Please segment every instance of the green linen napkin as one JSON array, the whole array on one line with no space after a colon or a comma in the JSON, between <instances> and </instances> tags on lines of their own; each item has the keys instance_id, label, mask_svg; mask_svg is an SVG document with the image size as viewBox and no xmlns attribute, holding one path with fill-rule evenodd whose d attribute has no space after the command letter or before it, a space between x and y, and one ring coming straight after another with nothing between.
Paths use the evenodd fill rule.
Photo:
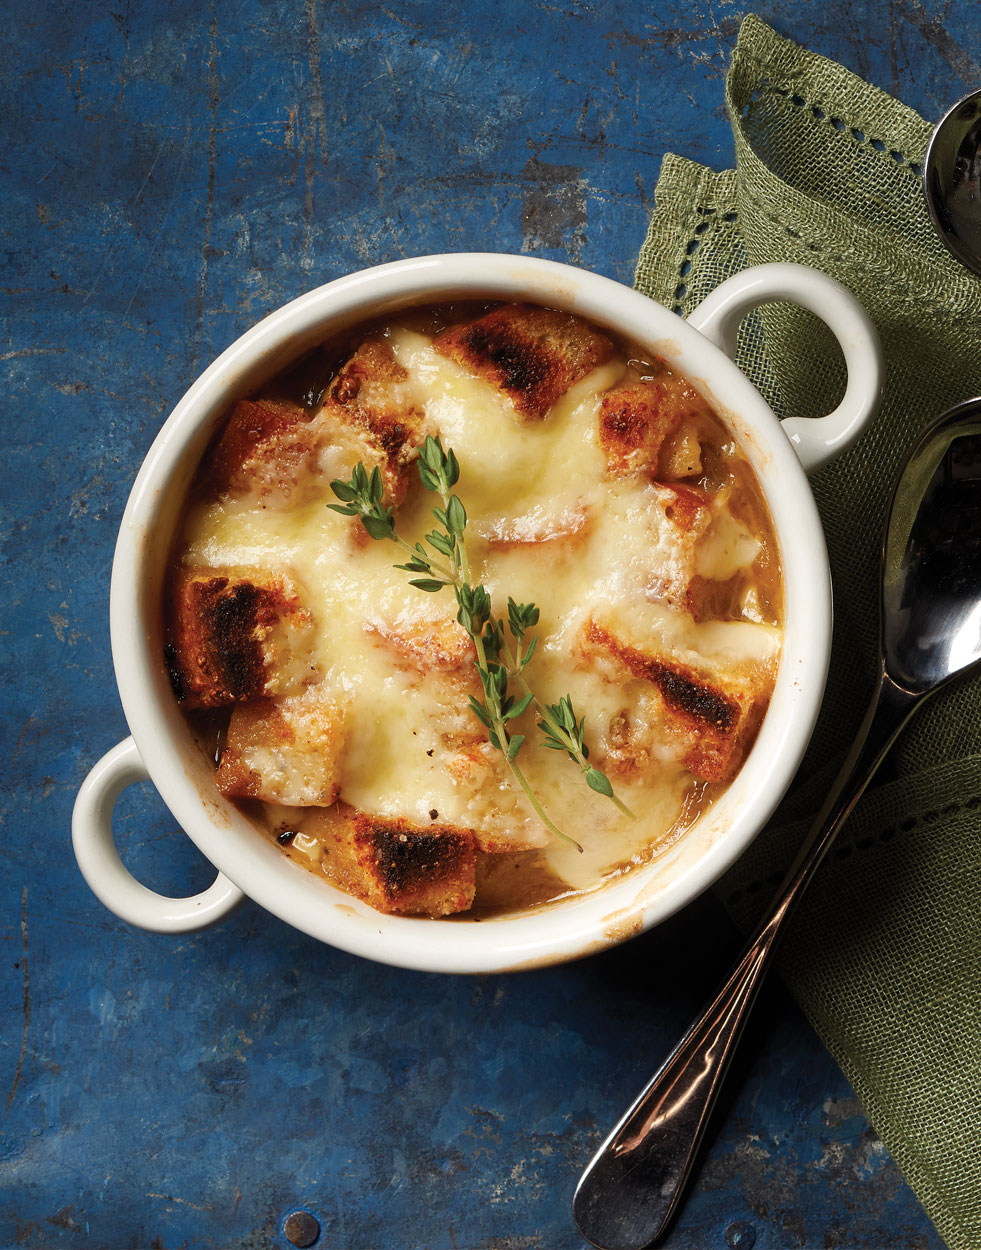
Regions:
<instances>
[{"instance_id":1,"label":"green linen napkin","mask_svg":"<svg viewBox=\"0 0 981 1250\"><path fill-rule=\"evenodd\" d=\"M771 825L719 886L724 902L743 928L754 921L825 795L874 689L876 674L878 551L887 501L899 467L918 432L948 405L981 393L981 282L951 259L934 236L922 198L920 165L931 126L917 114L836 64L795 46L751 15L741 29L727 81L726 98L735 137L737 169L718 173L670 154L664 158L649 232L636 269L636 287L685 315L725 277L751 264L787 260L822 269L856 293L876 323L887 357L883 412L856 448L811 479L828 537L835 592L833 669L819 725L794 787ZM904 734L822 867L781 951L781 971L809 1018L850 1079L872 1122L952 1250L981 1248L981 681L963 682L925 706ZM843 388L843 363L830 332L811 315L787 305L770 305L743 323L737 359L780 416L819 416L833 408Z\"/></svg>"}]
</instances>

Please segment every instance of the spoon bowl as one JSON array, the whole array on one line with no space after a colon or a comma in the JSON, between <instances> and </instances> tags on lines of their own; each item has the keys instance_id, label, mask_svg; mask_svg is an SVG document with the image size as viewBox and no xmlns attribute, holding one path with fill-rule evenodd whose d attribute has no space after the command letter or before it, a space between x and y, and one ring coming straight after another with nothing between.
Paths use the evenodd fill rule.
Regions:
<instances>
[{"instance_id":1,"label":"spoon bowl","mask_svg":"<svg viewBox=\"0 0 981 1250\"><path fill-rule=\"evenodd\" d=\"M955 103L939 121L928 144L924 161L923 184L928 210L940 238L951 253L974 273L981 275L981 91L975 91Z\"/></svg>"},{"instance_id":2,"label":"spoon bowl","mask_svg":"<svg viewBox=\"0 0 981 1250\"><path fill-rule=\"evenodd\" d=\"M882 651L886 671L896 684L917 695L930 692L981 658L981 397L957 405L924 433L911 454L894 497L885 542L882 585Z\"/></svg>"},{"instance_id":3,"label":"spoon bowl","mask_svg":"<svg viewBox=\"0 0 981 1250\"><path fill-rule=\"evenodd\" d=\"M908 457L892 497L882 552L880 591L880 683L843 768L764 919L720 989L598 1150L579 1182L572 1211L582 1233L601 1250L645 1250L661 1237L676 1211L718 1093L762 980L787 922L833 840L906 723L927 697L981 663L981 397L952 408L924 432Z\"/></svg>"}]
</instances>

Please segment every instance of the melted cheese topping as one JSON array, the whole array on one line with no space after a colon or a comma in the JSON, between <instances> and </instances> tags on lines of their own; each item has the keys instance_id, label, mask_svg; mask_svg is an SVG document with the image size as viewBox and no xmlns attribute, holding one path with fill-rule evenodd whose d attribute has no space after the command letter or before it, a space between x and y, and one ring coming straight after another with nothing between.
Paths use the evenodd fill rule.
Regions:
<instances>
[{"instance_id":1,"label":"melted cheese topping","mask_svg":"<svg viewBox=\"0 0 981 1250\"><path fill-rule=\"evenodd\" d=\"M589 888L619 865L644 858L688 819L694 800L704 789L683 766L673 736L655 724L639 726L650 738L653 763L641 776L612 777L616 790L637 816L633 822L585 786L573 761L542 746L530 712L513 725L528 736L518 761L552 820L583 845L584 853L548 835L508 776L497 753L478 746L483 730L466 706L468 693L480 693L469 659L451 656L429 671L413 662L411 638L430 629L452 631L456 606L449 588L434 596L408 586L409 574L392 566L406 558L390 542L368 540L357 522L331 511L330 479L349 477L359 454L340 440L320 454L320 469L291 510L267 506L251 497L196 503L186 519L184 565L273 568L287 571L314 622L311 663L321 673L324 696L345 709L344 754L339 771L341 798L356 808L425 825L431 820L498 833L519 847L536 846L573 890ZM507 596L540 606L539 645L526 676L538 696L550 704L570 693L596 755L623 706L622 682L601 665L583 663L579 644L589 620L599 620L627 641L700 667L763 666L772 674L781 642L777 625L764 622L751 584L743 619L695 622L686 607L686 589L693 575L723 581L752 568L762 541L728 511L726 490L708 497L696 523L684 528L673 517L674 489L640 475L609 481L597 428L601 395L621 380L627 367L623 356L594 369L567 392L544 420L522 420L507 395L438 353L427 335L393 324L384 333L407 377L399 389L460 460L458 493L466 507L471 580L488 588L497 615L507 615ZM414 479L396 517L398 534L413 544L434 526L431 510L440 500L423 489ZM657 712L642 701L633 719Z\"/></svg>"}]
</instances>

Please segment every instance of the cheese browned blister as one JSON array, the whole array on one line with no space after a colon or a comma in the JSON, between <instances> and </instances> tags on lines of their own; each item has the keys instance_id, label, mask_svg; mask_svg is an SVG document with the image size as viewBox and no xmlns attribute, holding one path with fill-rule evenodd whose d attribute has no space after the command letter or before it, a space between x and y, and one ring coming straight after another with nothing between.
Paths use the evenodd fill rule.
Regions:
<instances>
[{"instance_id":1,"label":"cheese browned blister","mask_svg":"<svg viewBox=\"0 0 981 1250\"><path fill-rule=\"evenodd\" d=\"M169 656L185 708L230 708L216 780L229 797L267 804L271 833L288 827L296 836L287 853L383 912L443 915L481 905L506 908L589 888L656 855L738 771L765 714L780 659L781 615L779 556L758 485L730 433L688 382L578 317L527 305L487 307L462 318L437 311L393 317L354 334L313 409L260 397L237 404L198 478L169 586ZM574 762L542 745L531 708L511 726L527 738L518 758L530 787L550 817L582 850L548 832L468 705L481 695L473 643L457 621L452 590L432 594L410 587L404 552L331 509L331 479L348 480L357 462L379 470L399 536L415 545L433 528L437 497L423 489L415 467L416 447L436 433L459 461L471 582L487 588L496 615L507 619L507 597L539 606L538 647L524 675L544 705L571 696L592 755L637 819L586 787ZM219 638L222 611L235 626L228 639Z\"/></svg>"}]
</instances>

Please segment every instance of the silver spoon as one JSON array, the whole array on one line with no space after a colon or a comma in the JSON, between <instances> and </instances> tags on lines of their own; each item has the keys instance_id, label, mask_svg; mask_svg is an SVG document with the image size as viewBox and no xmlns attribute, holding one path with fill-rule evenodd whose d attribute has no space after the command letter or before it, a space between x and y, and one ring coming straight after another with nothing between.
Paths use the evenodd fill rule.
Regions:
<instances>
[{"instance_id":1,"label":"silver spoon","mask_svg":"<svg viewBox=\"0 0 981 1250\"><path fill-rule=\"evenodd\" d=\"M981 274L981 90L960 99L940 120L933 132L925 153L923 179L927 207L941 240L954 256L975 273Z\"/></svg>"},{"instance_id":2,"label":"silver spoon","mask_svg":"<svg viewBox=\"0 0 981 1250\"><path fill-rule=\"evenodd\" d=\"M907 721L928 696L981 662L981 397L953 407L922 435L902 471L890 505L881 563L880 685L840 775L775 898L770 911L716 995L602 1145L580 1180L572 1206L581 1233L602 1250L641 1250L658 1241L675 1212L717 1094L780 935L829 846Z\"/></svg>"}]
</instances>

